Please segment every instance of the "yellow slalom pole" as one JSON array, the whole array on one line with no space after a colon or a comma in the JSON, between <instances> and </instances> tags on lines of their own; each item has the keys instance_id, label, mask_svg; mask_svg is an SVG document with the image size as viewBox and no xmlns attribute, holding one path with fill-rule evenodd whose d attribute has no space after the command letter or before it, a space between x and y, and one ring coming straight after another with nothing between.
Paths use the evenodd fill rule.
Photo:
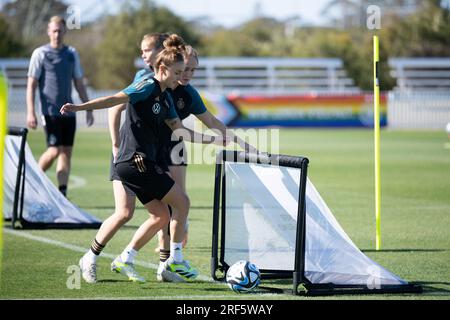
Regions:
<instances>
[{"instance_id":1,"label":"yellow slalom pole","mask_svg":"<svg viewBox=\"0 0 450 320\"><path fill-rule=\"evenodd\" d=\"M373 36L373 46L374 60L373 64L374 74L374 139L375 171L375 205L376 227L376 250L381 250L381 201L380 168L380 115L379 92L379 42L378 36Z\"/></svg>"},{"instance_id":2,"label":"yellow slalom pole","mask_svg":"<svg viewBox=\"0 0 450 320\"><path fill-rule=\"evenodd\" d=\"M7 101L8 87L6 79L0 68L0 278L1 276L1 271L3 244L3 207L3 164L5 139L7 124L6 125L7 117Z\"/></svg>"}]
</instances>

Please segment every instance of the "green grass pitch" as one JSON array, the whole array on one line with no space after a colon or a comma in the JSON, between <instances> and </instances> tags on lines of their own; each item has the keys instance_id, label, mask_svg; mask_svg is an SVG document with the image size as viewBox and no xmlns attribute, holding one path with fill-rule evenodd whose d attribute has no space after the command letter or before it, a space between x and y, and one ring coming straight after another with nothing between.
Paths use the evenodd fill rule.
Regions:
<instances>
[{"instance_id":1,"label":"green grass pitch","mask_svg":"<svg viewBox=\"0 0 450 320\"><path fill-rule=\"evenodd\" d=\"M326 297L326 299L450 299L450 141L443 132L419 131L381 131L381 177L382 199L381 217L382 251L375 251L373 130L283 129L280 133L280 153L305 156L310 159L309 176L347 234L366 255L405 280L421 284L425 290L422 294L339 296ZM119 254L146 215L140 203L133 219L117 234L104 250L108 257L99 258L98 275L99 283L92 285L81 282L79 288L68 288L70 265L76 265L82 253L78 251L89 247L97 230L35 230L17 231L28 238L4 231L3 260L0 283L0 299L61 299L227 299L322 299L282 294L260 294L238 295L223 284L209 281L210 269L214 165L189 165L187 184L192 206L190 213L190 236L185 255L200 271L203 280L184 284L157 283L156 270L150 267L158 263L158 256L154 251L157 242L153 239L138 255L137 260L142 263L136 267L149 281L144 284L128 283L125 279L109 270L110 257ZM84 187L68 189L71 201L101 219L108 217L114 210L112 187L108 180L110 151L110 143L107 131L84 130L77 133L73 162L72 174L87 180ZM28 142L36 159L45 148L43 131L30 132ZM270 280L261 285L290 289L290 282ZM54 166L48 173L55 182Z\"/></svg>"}]
</instances>

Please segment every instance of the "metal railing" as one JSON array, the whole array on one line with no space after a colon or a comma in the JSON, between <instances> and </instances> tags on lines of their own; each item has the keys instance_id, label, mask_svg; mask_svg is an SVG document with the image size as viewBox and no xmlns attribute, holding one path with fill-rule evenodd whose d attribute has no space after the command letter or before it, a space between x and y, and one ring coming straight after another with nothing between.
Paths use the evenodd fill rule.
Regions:
<instances>
[{"instance_id":1,"label":"metal railing","mask_svg":"<svg viewBox=\"0 0 450 320\"><path fill-rule=\"evenodd\" d=\"M347 77L341 59L333 58L273 58L251 57L247 58L224 57L220 58L200 58L199 65L192 83L197 89L220 94L248 94L269 95L292 94L311 92L356 92L360 90L354 85L353 80ZM135 64L138 69L145 67L141 59L136 59Z\"/></svg>"},{"instance_id":2,"label":"metal railing","mask_svg":"<svg viewBox=\"0 0 450 320\"><path fill-rule=\"evenodd\" d=\"M450 91L450 58L393 58L389 60L389 64L392 69L391 74L392 77L396 78L397 84L395 90L399 90L403 91L408 90L415 90Z\"/></svg>"}]
</instances>

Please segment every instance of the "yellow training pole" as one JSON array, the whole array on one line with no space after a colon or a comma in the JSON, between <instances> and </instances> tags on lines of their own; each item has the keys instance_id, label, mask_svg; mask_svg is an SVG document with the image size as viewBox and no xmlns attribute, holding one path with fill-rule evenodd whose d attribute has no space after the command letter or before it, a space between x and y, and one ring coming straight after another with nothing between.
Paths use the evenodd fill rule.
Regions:
<instances>
[{"instance_id":1,"label":"yellow training pole","mask_svg":"<svg viewBox=\"0 0 450 320\"><path fill-rule=\"evenodd\" d=\"M3 240L2 236L3 226L3 180L3 168L4 146L5 139L7 124L6 126L7 116L7 100L8 88L6 78L0 69L0 275L1 273L2 254L3 246Z\"/></svg>"},{"instance_id":2,"label":"yellow training pole","mask_svg":"<svg viewBox=\"0 0 450 320\"><path fill-rule=\"evenodd\" d=\"M374 61L373 65L374 69L374 139L375 171L375 204L376 226L376 250L380 250L381 246L381 225L380 221L381 201L380 170L380 117L379 94L379 76L378 72L379 64L379 41L378 36L373 36L373 43Z\"/></svg>"}]
</instances>

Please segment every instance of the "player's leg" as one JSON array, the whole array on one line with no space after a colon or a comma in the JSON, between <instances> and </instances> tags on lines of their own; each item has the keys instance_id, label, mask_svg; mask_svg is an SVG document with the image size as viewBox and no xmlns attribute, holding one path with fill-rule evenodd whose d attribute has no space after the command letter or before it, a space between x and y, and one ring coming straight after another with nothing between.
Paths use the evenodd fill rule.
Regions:
<instances>
[{"instance_id":1,"label":"player's leg","mask_svg":"<svg viewBox=\"0 0 450 320\"><path fill-rule=\"evenodd\" d=\"M181 187L184 192L186 192L186 178L187 166L184 164L180 165L176 165L169 166L169 169L171 176L177 184ZM186 245L188 240L188 227L189 223L187 219L186 221L186 225L185 236L183 240L183 249Z\"/></svg>"},{"instance_id":2,"label":"player's leg","mask_svg":"<svg viewBox=\"0 0 450 320\"><path fill-rule=\"evenodd\" d=\"M46 137L47 147L46 151L41 155L38 161L39 166L44 172L49 169L57 158L59 154L59 146L61 145L60 136L61 135L58 123L56 117L48 116L41 116L42 123Z\"/></svg>"},{"instance_id":3,"label":"player's leg","mask_svg":"<svg viewBox=\"0 0 450 320\"><path fill-rule=\"evenodd\" d=\"M100 243L104 246L109 242L119 229L129 221L130 221L133 216L136 204L136 197L126 190L123 185L121 181L115 180L113 182L113 187L115 203L115 212L103 222L95 238Z\"/></svg>"},{"instance_id":4,"label":"player's leg","mask_svg":"<svg viewBox=\"0 0 450 320\"><path fill-rule=\"evenodd\" d=\"M59 152L57 163L56 172L58 183L58 187L61 192L66 196L71 166L71 160L74 141L76 129L76 117L64 117L60 118L57 125L59 126L60 141Z\"/></svg>"},{"instance_id":5,"label":"player's leg","mask_svg":"<svg viewBox=\"0 0 450 320\"><path fill-rule=\"evenodd\" d=\"M86 282L92 283L96 282L96 262L98 257L106 245L121 227L133 217L135 206L135 201L136 197L127 193L121 181L114 180L113 185L115 204L115 212L103 222L94 239L90 248L80 260L80 265L83 277Z\"/></svg>"},{"instance_id":6,"label":"player's leg","mask_svg":"<svg viewBox=\"0 0 450 320\"><path fill-rule=\"evenodd\" d=\"M171 242L170 246L171 250L171 257L166 261L166 265L170 270L175 272L187 279L196 277L198 272L189 266L187 262L183 260L182 249L182 242L184 237L186 220L190 206L189 199L186 194L174 181L170 176L155 163L143 160L140 156L136 155L130 161L118 163L116 169L124 184L132 190L144 205L155 199L159 200L171 206L173 211L173 224L171 224Z\"/></svg>"},{"instance_id":7,"label":"player's leg","mask_svg":"<svg viewBox=\"0 0 450 320\"><path fill-rule=\"evenodd\" d=\"M65 196L67 195L67 189L69 177L71 166L72 146L59 146L59 152L56 169L57 180L58 182L58 187L61 193Z\"/></svg>"},{"instance_id":8,"label":"player's leg","mask_svg":"<svg viewBox=\"0 0 450 320\"><path fill-rule=\"evenodd\" d=\"M165 154L161 157L162 162L172 179L186 192L186 168L187 162L186 157L186 153L183 142L173 142L161 151ZM160 262L164 262L167 258L168 252L170 252L170 226L167 227L158 232L158 248L154 251L159 252L160 256ZM187 245L188 229L188 222L186 222L186 230L185 237L183 241L183 248ZM180 152L176 152L180 150L179 143L182 143L183 147Z\"/></svg>"},{"instance_id":9,"label":"player's leg","mask_svg":"<svg viewBox=\"0 0 450 320\"><path fill-rule=\"evenodd\" d=\"M170 257L165 263L165 268L170 271L178 274L185 279L193 279L197 277L198 271L190 266L187 261L183 259L182 244L185 237L186 227L186 223L190 205L190 201L187 195L178 184L175 183L168 193L164 197L162 201L168 204L172 207L172 219L170 225L171 238L170 245Z\"/></svg>"},{"instance_id":10,"label":"player's leg","mask_svg":"<svg viewBox=\"0 0 450 320\"><path fill-rule=\"evenodd\" d=\"M39 166L44 173L46 171L51 167L53 163L57 158L59 154L59 149L60 148L56 147L49 146L45 152L41 155L38 161Z\"/></svg>"},{"instance_id":11,"label":"player's leg","mask_svg":"<svg viewBox=\"0 0 450 320\"><path fill-rule=\"evenodd\" d=\"M111 270L125 275L130 281L139 282L145 282L145 279L138 274L134 267L134 260L140 249L146 245L155 235L158 231L169 223L169 211L167 205L158 200L153 200L143 206L149 211L149 217L138 229L133 236L132 240L118 257L111 263Z\"/></svg>"}]
</instances>

